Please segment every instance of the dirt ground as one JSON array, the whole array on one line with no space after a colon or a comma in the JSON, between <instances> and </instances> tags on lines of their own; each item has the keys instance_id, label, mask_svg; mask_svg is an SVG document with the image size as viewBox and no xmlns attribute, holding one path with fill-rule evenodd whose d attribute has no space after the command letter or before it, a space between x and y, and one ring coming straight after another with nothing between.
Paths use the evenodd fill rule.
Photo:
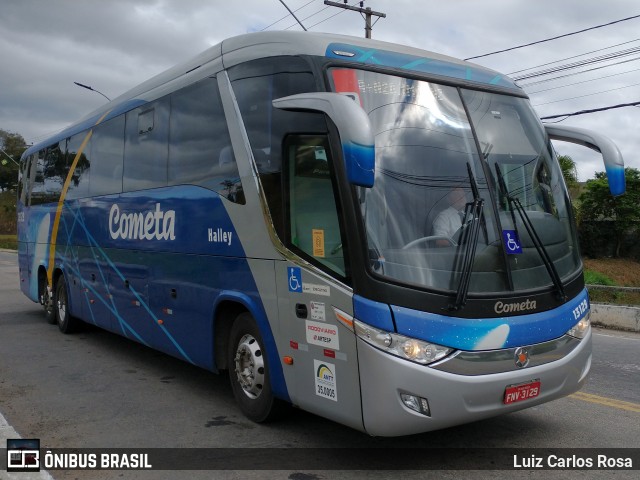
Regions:
<instances>
[{"instance_id":1,"label":"dirt ground","mask_svg":"<svg viewBox=\"0 0 640 480\"><path fill-rule=\"evenodd\" d=\"M630 259L617 259L607 258L605 259L584 259L585 268L591 270L601 273L612 279L618 286L631 287L640 287L640 262L634 261ZM597 303L605 303L623 305L640 306L640 292L619 291L604 289L590 288L589 292L592 302Z\"/></svg>"},{"instance_id":2,"label":"dirt ground","mask_svg":"<svg viewBox=\"0 0 640 480\"><path fill-rule=\"evenodd\" d=\"M585 268L596 271L605 275L615 281L617 285L629 287L640 287L640 263L630 259L622 259L607 258L603 259L584 259Z\"/></svg>"}]
</instances>

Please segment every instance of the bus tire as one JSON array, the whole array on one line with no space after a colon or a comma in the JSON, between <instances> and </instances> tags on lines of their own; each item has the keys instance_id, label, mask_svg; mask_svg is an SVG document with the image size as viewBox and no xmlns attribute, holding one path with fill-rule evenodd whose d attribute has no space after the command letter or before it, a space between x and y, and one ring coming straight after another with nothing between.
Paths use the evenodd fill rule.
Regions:
<instances>
[{"instance_id":1,"label":"bus tire","mask_svg":"<svg viewBox=\"0 0 640 480\"><path fill-rule=\"evenodd\" d=\"M53 325L57 323L57 319L56 310L53 302L49 301L48 296L45 290L44 297L44 305L45 319L49 324Z\"/></svg>"},{"instance_id":2,"label":"bus tire","mask_svg":"<svg viewBox=\"0 0 640 480\"><path fill-rule=\"evenodd\" d=\"M79 320L71 316L69 311L67 282L64 275L60 275L55 285L54 302L54 308L56 321L61 332L67 334L77 330Z\"/></svg>"},{"instance_id":3,"label":"bus tire","mask_svg":"<svg viewBox=\"0 0 640 480\"><path fill-rule=\"evenodd\" d=\"M53 325L57 323L57 319L53 299L50 298L49 289L47 285L46 273L42 272L39 272L39 280L40 302L43 306L45 314L45 319L48 323ZM51 296L53 296L53 292L51 290Z\"/></svg>"},{"instance_id":4,"label":"bus tire","mask_svg":"<svg viewBox=\"0 0 640 480\"><path fill-rule=\"evenodd\" d=\"M231 384L235 399L244 415L251 420L258 423L266 422L277 417L283 407L282 402L273 396L271 387L268 360L263 341L256 323L249 313L245 312L239 315L232 324L229 336L228 349L228 370Z\"/></svg>"}]
</instances>

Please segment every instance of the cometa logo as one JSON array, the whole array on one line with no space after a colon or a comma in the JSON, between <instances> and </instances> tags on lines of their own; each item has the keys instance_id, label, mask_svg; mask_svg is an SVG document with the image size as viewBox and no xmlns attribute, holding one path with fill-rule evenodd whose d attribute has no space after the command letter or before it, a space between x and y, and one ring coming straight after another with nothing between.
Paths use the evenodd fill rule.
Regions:
<instances>
[{"instance_id":1,"label":"cometa logo","mask_svg":"<svg viewBox=\"0 0 640 480\"><path fill-rule=\"evenodd\" d=\"M155 210L143 212L123 213L117 204L112 205L109 215L109 231L112 239L135 240L175 240L175 210L162 211L160 203L156 203Z\"/></svg>"},{"instance_id":2,"label":"cometa logo","mask_svg":"<svg viewBox=\"0 0 640 480\"><path fill-rule=\"evenodd\" d=\"M499 314L507 313L511 313L524 311L535 310L537 306L536 300L532 301L528 299L522 302L517 303L504 303L500 301L496 302L494 306L494 311Z\"/></svg>"}]
</instances>

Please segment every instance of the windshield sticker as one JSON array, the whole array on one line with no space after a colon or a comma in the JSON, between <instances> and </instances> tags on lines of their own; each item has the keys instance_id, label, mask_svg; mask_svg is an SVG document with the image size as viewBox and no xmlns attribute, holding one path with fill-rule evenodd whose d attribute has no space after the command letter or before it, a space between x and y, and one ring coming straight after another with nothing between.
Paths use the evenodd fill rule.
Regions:
<instances>
[{"instance_id":1,"label":"windshield sticker","mask_svg":"<svg viewBox=\"0 0 640 480\"><path fill-rule=\"evenodd\" d=\"M317 345L336 350L339 350L339 334L336 326L307 320L306 323L306 339L309 344Z\"/></svg>"},{"instance_id":2,"label":"windshield sticker","mask_svg":"<svg viewBox=\"0 0 640 480\"><path fill-rule=\"evenodd\" d=\"M502 230L503 241L507 254L522 254L523 252L521 244L518 236L516 230Z\"/></svg>"},{"instance_id":3,"label":"windshield sticker","mask_svg":"<svg viewBox=\"0 0 640 480\"><path fill-rule=\"evenodd\" d=\"M316 395L332 400L337 402L337 391L335 371L335 365L331 363L321 361L314 359L314 371Z\"/></svg>"},{"instance_id":4,"label":"windshield sticker","mask_svg":"<svg viewBox=\"0 0 640 480\"><path fill-rule=\"evenodd\" d=\"M313 247L313 257L325 258L325 247L324 230L318 229L312 229Z\"/></svg>"}]
</instances>

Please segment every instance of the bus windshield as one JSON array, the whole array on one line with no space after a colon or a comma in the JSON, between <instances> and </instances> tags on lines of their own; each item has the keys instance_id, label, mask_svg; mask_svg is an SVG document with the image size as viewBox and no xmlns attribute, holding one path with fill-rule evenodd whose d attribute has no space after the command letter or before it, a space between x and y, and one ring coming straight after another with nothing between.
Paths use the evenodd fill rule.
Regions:
<instances>
[{"instance_id":1,"label":"bus windshield","mask_svg":"<svg viewBox=\"0 0 640 480\"><path fill-rule=\"evenodd\" d=\"M557 160L541 124L526 99L494 93L460 88L364 70L334 68L329 72L333 90L350 96L368 113L375 135L376 164L374 188L357 188L360 210L366 229L371 268L377 274L399 283L435 290L457 291L466 275L469 293L516 291L547 288L554 284L554 277L566 280L577 273L581 265L568 197Z\"/></svg>"}]
</instances>

